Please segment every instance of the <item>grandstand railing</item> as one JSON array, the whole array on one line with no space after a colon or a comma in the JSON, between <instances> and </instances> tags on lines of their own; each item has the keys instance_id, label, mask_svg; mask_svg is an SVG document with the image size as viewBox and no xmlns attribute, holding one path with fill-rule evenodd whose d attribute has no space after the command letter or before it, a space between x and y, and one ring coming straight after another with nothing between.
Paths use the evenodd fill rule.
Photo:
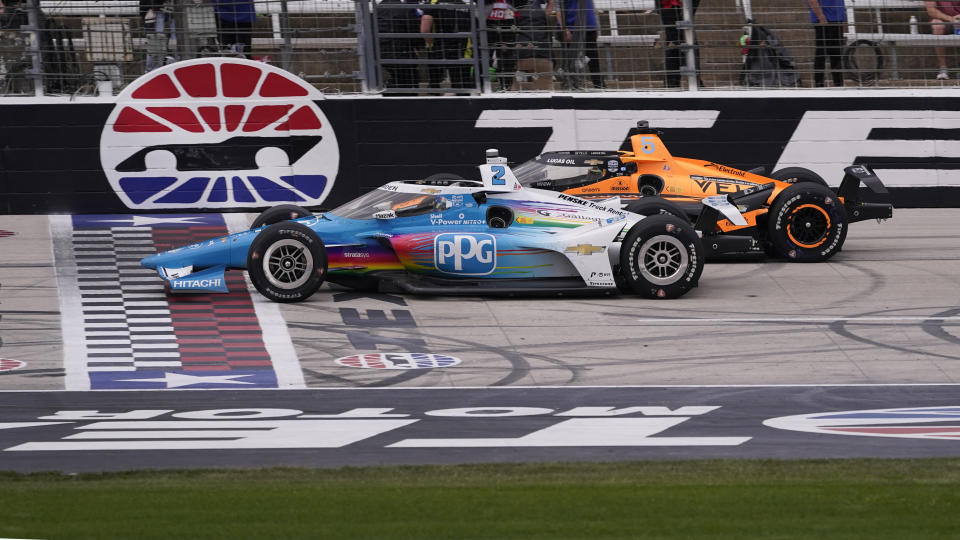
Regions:
<instances>
[{"instance_id":1,"label":"grandstand railing","mask_svg":"<svg viewBox=\"0 0 960 540\"><path fill-rule=\"evenodd\" d=\"M4 11L0 16L0 95L95 94L114 93L153 66L178 59L223 55L243 55L278 65L329 93L374 93L414 95L474 95L505 91L611 92L633 90L692 90L812 87L816 76L814 28L806 3L775 0L683 0L679 40L669 41L660 12L661 0L592 0L598 24L595 55L590 45L590 16L582 10L568 19L575 21L568 29L563 13L571 0L553 0L533 18L503 16L504 0L409 0L252 0L257 17L249 30L250 50L237 50L218 32L216 0L167 0L161 9L174 26L158 33L137 0L2 0ZM960 23L949 25L933 21L922 0L846 0L845 21L832 25L841 28L840 64L833 67L827 54L827 71L838 70L846 87L956 87L960 74ZM383 25L388 13L399 11L421 20L424 13L436 15L432 27L401 32ZM517 35L537 35L538 63L518 62ZM680 56L680 86L668 86L667 55ZM745 76L745 70L787 71L793 76ZM445 16L463 18L455 31L443 31ZM766 64L744 64L747 57L772 56ZM565 42L567 29L572 30L573 42ZM760 34L754 26L765 28L770 34ZM828 72L825 86L834 86ZM775 41L760 39L771 34Z\"/></svg>"}]
</instances>

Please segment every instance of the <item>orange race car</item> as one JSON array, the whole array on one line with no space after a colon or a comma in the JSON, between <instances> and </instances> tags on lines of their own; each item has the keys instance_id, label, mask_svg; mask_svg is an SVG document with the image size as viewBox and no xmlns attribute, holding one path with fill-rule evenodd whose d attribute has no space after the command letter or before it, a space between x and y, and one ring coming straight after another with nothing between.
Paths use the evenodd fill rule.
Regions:
<instances>
[{"instance_id":1,"label":"orange race car","mask_svg":"<svg viewBox=\"0 0 960 540\"><path fill-rule=\"evenodd\" d=\"M890 195L878 177L865 165L848 166L838 189L831 189L821 177L812 171L798 167L785 168L765 177L762 169L745 171L706 161L672 156L660 138L661 132L640 121L639 132L631 137L632 152L587 151L547 152L513 169L520 182L530 187L560 191L586 199L608 199L619 197L627 210L641 214L668 213L694 221L703 238L708 255L759 252L801 262L815 262L827 260L841 250L849 223L870 219L886 219L892 217L893 206L887 202L865 202L861 195L861 183L878 197L888 200Z\"/></svg>"}]
</instances>

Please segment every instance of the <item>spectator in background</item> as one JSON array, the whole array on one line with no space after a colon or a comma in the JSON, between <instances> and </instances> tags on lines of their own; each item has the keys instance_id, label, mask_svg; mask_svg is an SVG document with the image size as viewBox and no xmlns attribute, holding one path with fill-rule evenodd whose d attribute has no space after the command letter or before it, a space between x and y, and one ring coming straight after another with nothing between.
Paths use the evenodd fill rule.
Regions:
<instances>
[{"instance_id":1,"label":"spectator in background","mask_svg":"<svg viewBox=\"0 0 960 540\"><path fill-rule=\"evenodd\" d=\"M430 6L447 5L459 6L459 9L447 9L424 6L420 27L421 33L449 33L470 32L471 28L469 7L461 0L430 0ZM473 48L469 39L465 37L445 37L439 38L425 37L424 41L428 51L428 57L433 59L458 60L473 58ZM429 65L430 88L439 88L445 72L449 74L451 88L474 88L473 79L470 75L472 66L468 64L449 64L445 65Z\"/></svg>"},{"instance_id":2,"label":"spectator in background","mask_svg":"<svg viewBox=\"0 0 960 540\"><path fill-rule=\"evenodd\" d=\"M588 67L594 87L600 89L606 87L600 72L599 52L598 47L599 24L593 0L560 0L562 7L561 12L557 14L557 20L562 29L562 35L566 51L566 70L571 73L581 73L583 69L582 63L586 57ZM575 88L579 84L573 83Z\"/></svg>"},{"instance_id":3,"label":"spectator in background","mask_svg":"<svg viewBox=\"0 0 960 540\"><path fill-rule=\"evenodd\" d=\"M518 76L513 85L512 90L530 89L537 90L553 90L553 66L551 60L551 40L552 18L556 16L553 0L514 0L517 31L516 35ZM529 83L526 77L530 77Z\"/></svg>"},{"instance_id":4,"label":"spectator in background","mask_svg":"<svg viewBox=\"0 0 960 540\"><path fill-rule=\"evenodd\" d=\"M214 0L217 16L217 27L221 46L230 48L232 52L247 59L252 49L252 38L253 24L256 18L256 13L252 0Z\"/></svg>"},{"instance_id":5,"label":"spectator in background","mask_svg":"<svg viewBox=\"0 0 960 540\"><path fill-rule=\"evenodd\" d=\"M512 80L512 75L516 70L516 14L511 0L493 0L487 19L487 30L489 51L488 60L492 77L496 77L499 89L504 91L509 90Z\"/></svg>"},{"instance_id":6,"label":"spectator in background","mask_svg":"<svg viewBox=\"0 0 960 540\"><path fill-rule=\"evenodd\" d=\"M144 28L147 40L145 70L147 72L167 64L174 62L177 58L168 54L168 47L170 36L174 35L176 30L172 3L165 0L139 0L139 10L144 22Z\"/></svg>"},{"instance_id":7,"label":"spectator in background","mask_svg":"<svg viewBox=\"0 0 960 540\"><path fill-rule=\"evenodd\" d=\"M960 28L960 1L925 1L926 10L931 19L931 25L933 34L938 35L942 35L950 33L956 33ZM935 51L939 64L939 71L936 77L939 80L945 80L949 79L948 70L946 60L946 52L944 47L935 47Z\"/></svg>"},{"instance_id":8,"label":"spectator in background","mask_svg":"<svg viewBox=\"0 0 960 540\"><path fill-rule=\"evenodd\" d=\"M381 39L380 43L381 57L386 60L394 60L398 59L411 60L416 58L417 49L422 48L423 40L419 37L422 12L414 0L382 0L380 5L388 5L407 4L407 8L386 8L377 10L378 33L394 33L411 34L411 38L402 38L394 37ZM383 68L386 74L385 87L392 89L419 89L419 76L416 64L383 64ZM414 90L409 92L392 92L388 95L418 95Z\"/></svg>"},{"instance_id":9,"label":"spectator in background","mask_svg":"<svg viewBox=\"0 0 960 540\"><path fill-rule=\"evenodd\" d=\"M814 74L814 87L825 87L825 79L826 57L830 59L830 70L834 87L841 87L845 84L842 69L842 55L845 42L843 34L843 23L847 22L844 0L807 0L809 7L811 21L814 25L815 35Z\"/></svg>"},{"instance_id":10,"label":"spectator in background","mask_svg":"<svg viewBox=\"0 0 960 540\"><path fill-rule=\"evenodd\" d=\"M6 0L6 2L0 1L0 29L4 29L19 30L21 26L29 24L27 13L22 9L20 0Z\"/></svg>"},{"instance_id":11,"label":"spectator in background","mask_svg":"<svg viewBox=\"0 0 960 540\"><path fill-rule=\"evenodd\" d=\"M682 0L659 0L659 12L665 35L664 61L665 69L665 86L669 88L681 87L681 80L680 67L684 64L683 52L679 47L685 42L683 34L677 26L677 22L683 20ZM700 0L692 0L691 13L691 18L696 14ZM695 61L697 73L699 71L699 49L695 47Z\"/></svg>"}]
</instances>

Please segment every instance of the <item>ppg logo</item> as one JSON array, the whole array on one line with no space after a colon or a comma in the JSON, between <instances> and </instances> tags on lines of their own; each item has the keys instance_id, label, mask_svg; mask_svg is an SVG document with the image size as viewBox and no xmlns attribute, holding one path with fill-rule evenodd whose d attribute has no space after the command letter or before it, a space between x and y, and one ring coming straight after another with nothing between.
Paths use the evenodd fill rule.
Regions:
<instances>
[{"instance_id":1,"label":"ppg logo","mask_svg":"<svg viewBox=\"0 0 960 540\"><path fill-rule=\"evenodd\" d=\"M496 240L493 235L482 233L465 234L451 233L444 233L436 236L434 242L435 265L438 270L445 273L468 275L484 275L492 273L496 267Z\"/></svg>"}]
</instances>

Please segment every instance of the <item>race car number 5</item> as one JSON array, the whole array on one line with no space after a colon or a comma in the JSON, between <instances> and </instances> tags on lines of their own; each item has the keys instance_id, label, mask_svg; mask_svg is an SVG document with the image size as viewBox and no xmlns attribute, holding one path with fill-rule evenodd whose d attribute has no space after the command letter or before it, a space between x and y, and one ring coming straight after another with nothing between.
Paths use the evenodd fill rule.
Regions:
<instances>
[{"instance_id":1,"label":"race car number 5","mask_svg":"<svg viewBox=\"0 0 960 540\"><path fill-rule=\"evenodd\" d=\"M653 137L641 137L641 151L646 154L652 154L655 150L655 145Z\"/></svg>"},{"instance_id":2,"label":"race car number 5","mask_svg":"<svg viewBox=\"0 0 960 540\"><path fill-rule=\"evenodd\" d=\"M506 183L503 177L505 173L505 170L503 166L492 166L491 170L493 173L492 181L492 185L505 185Z\"/></svg>"}]
</instances>

